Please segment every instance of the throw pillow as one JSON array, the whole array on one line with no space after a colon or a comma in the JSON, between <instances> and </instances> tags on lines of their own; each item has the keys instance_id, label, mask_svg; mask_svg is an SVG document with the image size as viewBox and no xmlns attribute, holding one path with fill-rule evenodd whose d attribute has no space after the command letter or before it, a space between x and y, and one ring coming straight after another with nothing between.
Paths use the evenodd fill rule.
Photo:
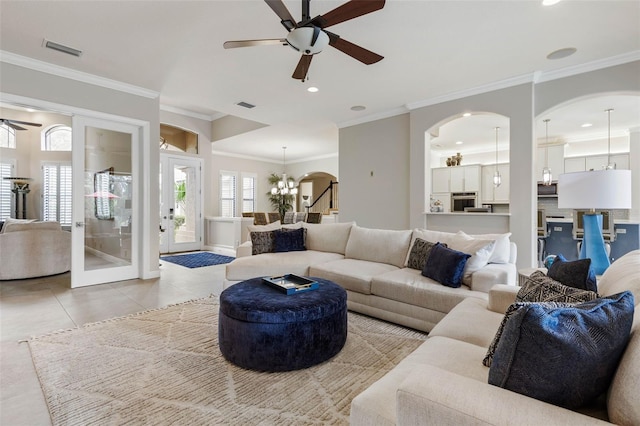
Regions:
<instances>
[{"instance_id":1,"label":"throw pillow","mask_svg":"<svg viewBox=\"0 0 640 426\"><path fill-rule=\"evenodd\" d=\"M274 231L256 232L255 231L250 233L250 236L252 244L252 255L256 255L264 253L271 253L275 251L275 238Z\"/></svg>"},{"instance_id":2,"label":"throw pillow","mask_svg":"<svg viewBox=\"0 0 640 426\"><path fill-rule=\"evenodd\" d=\"M571 409L575 409L591 402L607 390L629 339L634 313L634 297L630 291L625 292L572 306L542 303L522 303L506 324L489 371L489 383L539 400Z\"/></svg>"},{"instance_id":3,"label":"throw pillow","mask_svg":"<svg viewBox=\"0 0 640 426\"><path fill-rule=\"evenodd\" d=\"M466 265L463 277L463 283L467 285L471 285L471 275L475 272L486 266L494 250L496 242L495 240L478 240L461 231L456 234L454 238L449 241L449 247L451 248L471 255Z\"/></svg>"},{"instance_id":4,"label":"throw pillow","mask_svg":"<svg viewBox=\"0 0 640 426\"><path fill-rule=\"evenodd\" d=\"M596 299L599 295L592 291L571 287L563 284L546 275L541 271L536 271L527 278L518 292L515 302L549 302L580 303Z\"/></svg>"},{"instance_id":5,"label":"throw pillow","mask_svg":"<svg viewBox=\"0 0 640 426\"><path fill-rule=\"evenodd\" d=\"M416 238L412 246L407 264L407 267L419 270L423 270L428 257L432 249L436 244L431 242L424 240L420 238ZM442 244L443 247L447 247L447 245L443 243Z\"/></svg>"},{"instance_id":6,"label":"throw pillow","mask_svg":"<svg viewBox=\"0 0 640 426\"><path fill-rule=\"evenodd\" d=\"M597 292L597 286L595 273L591 265L591 259L583 259L572 261L568 261L562 254L558 254L551 265L548 271L548 276L568 286Z\"/></svg>"},{"instance_id":7,"label":"throw pillow","mask_svg":"<svg viewBox=\"0 0 640 426\"><path fill-rule=\"evenodd\" d=\"M478 234L470 235L470 237L483 240L495 240L496 244L493 252L488 262L489 263L498 263L500 264L509 263L511 255L511 245L510 236L513 234L509 232L510 233L498 234Z\"/></svg>"},{"instance_id":8,"label":"throw pillow","mask_svg":"<svg viewBox=\"0 0 640 426\"><path fill-rule=\"evenodd\" d=\"M570 303L574 304L593 300L598 297L597 293L566 286L548 277L542 271L535 271L526 280L516 296L515 302L547 302ZM515 303L508 308L483 360L483 365L490 367L493 359L496 348L501 338L506 323L515 310Z\"/></svg>"},{"instance_id":9,"label":"throw pillow","mask_svg":"<svg viewBox=\"0 0 640 426\"><path fill-rule=\"evenodd\" d=\"M465 266L471 255L445 247L442 243L438 243L432 248L421 275L432 279L446 286L456 288L461 286Z\"/></svg>"},{"instance_id":10,"label":"throw pillow","mask_svg":"<svg viewBox=\"0 0 640 426\"><path fill-rule=\"evenodd\" d=\"M304 239L306 229L302 228L294 229L289 229L283 228L283 229L274 231L275 252L303 251L306 250Z\"/></svg>"}]
</instances>

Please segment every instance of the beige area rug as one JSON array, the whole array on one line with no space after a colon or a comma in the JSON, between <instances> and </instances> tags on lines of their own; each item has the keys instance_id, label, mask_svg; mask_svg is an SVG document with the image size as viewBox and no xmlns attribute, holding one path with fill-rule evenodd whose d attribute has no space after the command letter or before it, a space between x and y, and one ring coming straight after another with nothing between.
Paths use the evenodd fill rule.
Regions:
<instances>
[{"instance_id":1,"label":"beige area rug","mask_svg":"<svg viewBox=\"0 0 640 426\"><path fill-rule=\"evenodd\" d=\"M168 424L195 425L348 424L351 400L396 365L424 341L424 334L350 312L347 342L342 351L329 361L308 369L281 373L262 373L242 369L227 362L218 350L217 333L218 298L212 297L93 324L32 339L29 343L34 363L54 425L107 425L138 424L161 425Z\"/></svg>"}]
</instances>

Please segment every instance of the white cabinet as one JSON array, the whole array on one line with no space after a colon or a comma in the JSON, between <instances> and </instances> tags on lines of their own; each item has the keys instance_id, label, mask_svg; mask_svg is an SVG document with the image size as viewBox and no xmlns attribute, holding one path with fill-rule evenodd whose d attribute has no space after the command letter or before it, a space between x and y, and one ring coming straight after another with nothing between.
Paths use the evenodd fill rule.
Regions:
<instances>
[{"instance_id":1,"label":"white cabinet","mask_svg":"<svg viewBox=\"0 0 640 426\"><path fill-rule=\"evenodd\" d=\"M480 191L480 180L481 166L477 165L473 165L469 166L461 166L451 167L450 188L451 192L476 192Z\"/></svg>"},{"instance_id":2,"label":"white cabinet","mask_svg":"<svg viewBox=\"0 0 640 426\"><path fill-rule=\"evenodd\" d=\"M546 164L550 169L552 173L552 179L556 180L559 175L565 172L564 145L556 145L552 146L537 148L536 171L537 181L542 181L543 177L543 170Z\"/></svg>"},{"instance_id":3,"label":"white cabinet","mask_svg":"<svg viewBox=\"0 0 640 426\"><path fill-rule=\"evenodd\" d=\"M451 192L450 189L450 173L451 167L447 167L443 168L432 168L432 188L431 193L434 194L447 193Z\"/></svg>"},{"instance_id":4,"label":"white cabinet","mask_svg":"<svg viewBox=\"0 0 640 426\"><path fill-rule=\"evenodd\" d=\"M565 173L593 170L602 170L608 163L609 159L607 155L596 155L594 156L577 157L565 158L564 162L565 168ZM617 154L611 155L611 162L615 164L617 169L624 170L629 169L629 154L624 153L622 154Z\"/></svg>"},{"instance_id":5,"label":"white cabinet","mask_svg":"<svg viewBox=\"0 0 640 426\"><path fill-rule=\"evenodd\" d=\"M498 164L497 168L501 175L501 185L496 188L493 184L493 177L496 169L495 165L482 166L482 184L481 199L483 204L498 203L509 203L510 171L508 162L503 164Z\"/></svg>"}]
</instances>

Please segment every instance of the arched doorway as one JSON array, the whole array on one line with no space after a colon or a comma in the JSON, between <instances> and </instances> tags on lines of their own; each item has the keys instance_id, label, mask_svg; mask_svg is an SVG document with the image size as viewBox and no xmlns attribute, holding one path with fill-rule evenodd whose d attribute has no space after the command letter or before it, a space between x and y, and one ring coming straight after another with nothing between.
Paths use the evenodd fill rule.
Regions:
<instances>
[{"instance_id":1,"label":"arched doorway","mask_svg":"<svg viewBox=\"0 0 640 426\"><path fill-rule=\"evenodd\" d=\"M339 210L339 187L337 179L335 176L325 172L312 172L304 175L299 181L299 193L297 199L297 210L303 212L318 212L327 215L336 214Z\"/></svg>"}]
</instances>

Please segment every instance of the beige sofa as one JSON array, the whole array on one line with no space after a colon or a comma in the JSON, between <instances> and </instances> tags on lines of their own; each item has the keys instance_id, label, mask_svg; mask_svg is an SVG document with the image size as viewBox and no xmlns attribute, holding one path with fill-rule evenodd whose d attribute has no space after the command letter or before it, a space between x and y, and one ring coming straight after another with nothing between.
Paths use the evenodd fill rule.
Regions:
<instances>
[{"instance_id":1,"label":"beige sofa","mask_svg":"<svg viewBox=\"0 0 640 426\"><path fill-rule=\"evenodd\" d=\"M353 223L319 224L297 224L306 228L306 251L251 255L251 241L237 248L237 258L226 266L225 288L234 283L259 276L271 276L289 273L324 278L335 282L347 290L349 309L388 321L429 332L451 309L468 297L482 301L487 301L489 289L496 283L516 285L516 246L509 241L509 234L471 236L420 229L410 230L385 230L362 228ZM465 284L458 288L447 287L421 275L421 271L407 267L410 250L417 237L432 242L445 242L452 248L462 251L467 247L484 246L491 242L491 252L485 253L489 258L479 264L479 269L469 275ZM252 230L265 230L280 228L278 224Z\"/></svg>"},{"instance_id":2,"label":"beige sofa","mask_svg":"<svg viewBox=\"0 0 640 426\"><path fill-rule=\"evenodd\" d=\"M4 224L0 233L0 280L8 280L30 278L58 274L71 270L71 233L63 230L58 222L14 221L9 220Z\"/></svg>"},{"instance_id":3,"label":"beige sofa","mask_svg":"<svg viewBox=\"0 0 640 426\"><path fill-rule=\"evenodd\" d=\"M379 380L352 401L350 423L354 425L465 425L583 425L612 423L623 425L640 425L640 316L636 313L640 302L640 249L617 259L598 281L598 292L605 296L629 290L634 294L636 311L631 333L631 337L606 396L593 406L575 412L488 384L488 368L482 365L482 361L508 306L513 302L518 288L498 285L490 291L488 300L468 298L451 310L449 314L433 328L426 342Z\"/></svg>"}]
</instances>

